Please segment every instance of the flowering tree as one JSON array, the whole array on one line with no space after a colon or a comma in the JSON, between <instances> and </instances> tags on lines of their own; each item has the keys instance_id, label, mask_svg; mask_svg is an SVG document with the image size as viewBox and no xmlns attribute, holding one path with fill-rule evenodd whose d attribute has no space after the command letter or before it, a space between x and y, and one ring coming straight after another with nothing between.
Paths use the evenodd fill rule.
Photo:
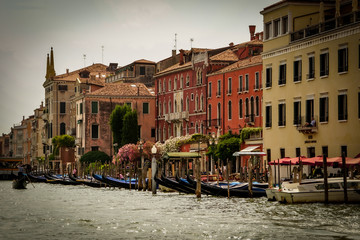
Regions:
<instances>
[{"instance_id":1,"label":"flowering tree","mask_svg":"<svg viewBox=\"0 0 360 240\"><path fill-rule=\"evenodd\" d=\"M134 144L126 144L119 149L117 156L117 159L121 162L119 163L126 162L133 162L139 158L139 151L136 145Z\"/></svg>"}]
</instances>

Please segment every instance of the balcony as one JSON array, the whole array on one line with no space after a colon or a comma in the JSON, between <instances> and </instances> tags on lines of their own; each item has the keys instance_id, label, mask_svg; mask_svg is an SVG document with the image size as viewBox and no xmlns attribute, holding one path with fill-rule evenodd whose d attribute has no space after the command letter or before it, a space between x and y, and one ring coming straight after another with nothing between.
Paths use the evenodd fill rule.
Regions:
<instances>
[{"instance_id":1,"label":"balcony","mask_svg":"<svg viewBox=\"0 0 360 240\"><path fill-rule=\"evenodd\" d=\"M262 84L258 84L260 83L254 85L254 91L258 91L258 90L262 89Z\"/></svg>"},{"instance_id":2,"label":"balcony","mask_svg":"<svg viewBox=\"0 0 360 240\"><path fill-rule=\"evenodd\" d=\"M314 116L312 121L310 117L300 116L302 117L296 118L294 120L294 124L299 132L305 134L310 134L317 133L318 129L317 124L317 116Z\"/></svg>"},{"instance_id":3,"label":"balcony","mask_svg":"<svg viewBox=\"0 0 360 240\"><path fill-rule=\"evenodd\" d=\"M221 126L222 121L220 120L222 119L207 119L205 122L207 127L216 127Z\"/></svg>"},{"instance_id":4,"label":"balcony","mask_svg":"<svg viewBox=\"0 0 360 240\"><path fill-rule=\"evenodd\" d=\"M341 16L337 18L330 19L322 23L310 26L306 28L292 33L291 36L291 42L299 40L319 34L325 32L339 28L352 24L359 22L360 22L360 11L355 11L357 12L352 12Z\"/></svg>"},{"instance_id":5,"label":"balcony","mask_svg":"<svg viewBox=\"0 0 360 240\"><path fill-rule=\"evenodd\" d=\"M189 112L188 111L184 111L182 112L181 113L181 118L187 121L189 121Z\"/></svg>"},{"instance_id":6,"label":"balcony","mask_svg":"<svg viewBox=\"0 0 360 240\"><path fill-rule=\"evenodd\" d=\"M184 120L188 121L189 119L189 113L188 111L185 111L181 112L177 112L173 113L165 114L165 121L170 122L178 122Z\"/></svg>"},{"instance_id":7,"label":"balcony","mask_svg":"<svg viewBox=\"0 0 360 240\"><path fill-rule=\"evenodd\" d=\"M245 123L246 123L251 126L253 126L255 122L255 115L253 114L246 114L245 117Z\"/></svg>"}]
</instances>

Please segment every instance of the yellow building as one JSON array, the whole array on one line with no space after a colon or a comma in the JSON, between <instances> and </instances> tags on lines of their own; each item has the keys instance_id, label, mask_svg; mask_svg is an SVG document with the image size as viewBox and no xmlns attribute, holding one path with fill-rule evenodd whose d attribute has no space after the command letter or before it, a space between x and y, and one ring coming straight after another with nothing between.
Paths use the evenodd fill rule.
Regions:
<instances>
[{"instance_id":1,"label":"yellow building","mask_svg":"<svg viewBox=\"0 0 360 240\"><path fill-rule=\"evenodd\" d=\"M264 89L263 94L263 125L264 148L267 153L267 159L272 160L284 157L304 156L309 157L324 155L331 157L340 156L343 152L350 157L354 157L360 153L360 24L359 3L355 0L302 1L290 0L284 0L265 8L262 12L264 25L263 80Z\"/></svg>"}]
</instances>

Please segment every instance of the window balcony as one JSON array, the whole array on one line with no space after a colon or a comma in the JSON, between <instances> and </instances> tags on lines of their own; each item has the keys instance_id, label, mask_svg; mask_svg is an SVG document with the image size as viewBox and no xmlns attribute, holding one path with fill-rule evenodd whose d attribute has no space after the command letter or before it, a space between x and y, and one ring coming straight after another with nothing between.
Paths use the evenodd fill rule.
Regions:
<instances>
[{"instance_id":1,"label":"window balcony","mask_svg":"<svg viewBox=\"0 0 360 240\"><path fill-rule=\"evenodd\" d=\"M246 114L245 117L245 123L246 123L251 126L253 126L255 122L255 115L253 114Z\"/></svg>"},{"instance_id":2,"label":"window balcony","mask_svg":"<svg viewBox=\"0 0 360 240\"><path fill-rule=\"evenodd\" d=\"M317 133L318 129L318 125L317 116L314 116L312 120L311 119L310 117L300 116L299 117L294 119L294 124L299 132L305 134L310 134Z\"/></svg>"}]
</instances>

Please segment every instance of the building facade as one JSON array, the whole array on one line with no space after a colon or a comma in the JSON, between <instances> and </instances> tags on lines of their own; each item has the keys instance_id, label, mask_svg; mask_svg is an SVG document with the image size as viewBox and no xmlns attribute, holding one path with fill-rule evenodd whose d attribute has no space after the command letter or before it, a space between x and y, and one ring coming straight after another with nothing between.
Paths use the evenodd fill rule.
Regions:
<instances>
[{"instance_id":1,"label":"building facade","mask_svg":"<svg viewBox=\"0 0 360 240\"><path fill-rule=\"evenodd\" d=\"M285 157L305 156L310 157L325 155L332 157L340 156L344 154L350 157L355 157L360 151L360 62L360 28L359 5L358 1L289 1L285 0L265 8L262 12L264 23L263 79L264 83L263 100L264 112L264 147L267 153L267 159L272 160Z\"/></svg>"}]
</instances>

